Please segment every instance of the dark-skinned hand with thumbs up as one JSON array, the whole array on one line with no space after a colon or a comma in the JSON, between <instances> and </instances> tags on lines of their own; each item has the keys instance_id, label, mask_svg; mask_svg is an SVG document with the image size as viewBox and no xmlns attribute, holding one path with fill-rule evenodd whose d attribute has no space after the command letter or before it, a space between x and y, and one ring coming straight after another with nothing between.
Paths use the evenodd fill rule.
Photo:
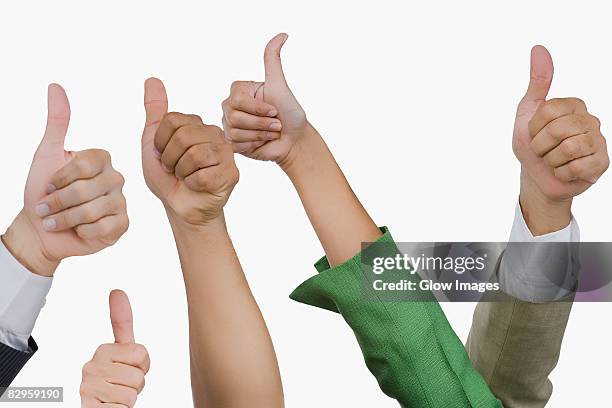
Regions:
<instances>
[{"instance_id":1,"label":"dark-skinned hand with thumbs up","mask_svg":"<svg viewBox=\"0 0 612 408\"><path fill-rule=\"evenodd\" d=\"M284 406L283 390L274 348L264 320L250 289L227 230L224 208L239 177L231 144L224 138L221 128L206 124L200 116L168 111L168 98L165 87L159 79L151 78L145 82L144 99L146 118L142 139L142 157L144 177L149 188L163 204L174 235L186 289L188 306L192 393L195 407L271 408Z\"/></svg>"},{"instance_id":2,"label":"dark-skinned hand with thumbs up","mask_svg":"<svg viewBox=\"0 0 612 408\"><path fill-rule=\"evenodd\" d=\"M145 377L150 367L150 360L147 350L144 346L135 343L132 312L128 297L123 291L115 290L110 293L109 300L110 317L114 338L114 343L104 344L98 347L91 360L84 365L82 372L82 382L80 388L82 408L108 407L123 408L130 408L135 405L138 394L143 390L145 383Z\"/></svg>"}]
</instances>

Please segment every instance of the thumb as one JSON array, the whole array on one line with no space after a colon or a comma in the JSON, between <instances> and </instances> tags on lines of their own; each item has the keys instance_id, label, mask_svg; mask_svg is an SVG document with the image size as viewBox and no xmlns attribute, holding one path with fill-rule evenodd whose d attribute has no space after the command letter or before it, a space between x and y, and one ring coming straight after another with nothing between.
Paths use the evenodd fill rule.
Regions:
<instances>
[{"instance_id":1,"label":"thumb","mask_svg":"<svg viewBox=\"0 0 612 408\"><path fill-rule=\"evenodd\" d=\"M48 86L48 108L47 121L45 133L41 144L57 145L64 146L64 141L67 133L70 117L70 105L65 90L58 84L53 83Z\"/></svg>"},{"instance_id":2,"label":"thumb","mask_svg":"<svg viewBox=\"0 0 612 408\"><path fill-rule=\"evenodd\" d=\"M288 35L284 33L280 33L269 41L265 49L264 55L265 77L265 81L267 84L280 82L286 86L286 82L282 67L280 53L282 47L288 38Z\"/></svg>"},{"instance_id":3,"label":"thumb","mask_svg":"<svg viewBox=\"0 0 612 408\"><path fill-rule=\"evenodd\" d=\"M147 143L152 142L160 122L165 114L167 113L168 105L168 100L166 90L162 81L156 78L152 77L145 81L144 88L144 104L146 115L145 127L143 133L143 146Z\"/></svg>"},{"instance_id":4,"label":"thumb","mask_svg":"<svg viewBox=\"0 0 612 408\"><path fill-rule=\"evenodd\" d=\"M540 45L536 45L531 49L530 74L530 80L528 88L523 100L527 102L539 102L545 100L549 91L552 81L554 71L552 57L546 48Z\"/></svg>"},{"instance_id":5,"label":"thumb","mask_svg":"<svg viewBox=\"0 0 612 408\"><path fill-rule=\"evenodd\" d=\"M132 312L129 300L125 292L118 290L112 290L109 296L110 317L116 344L117 343L134 343L133 319Z\"/></svg>"}]
</instances>

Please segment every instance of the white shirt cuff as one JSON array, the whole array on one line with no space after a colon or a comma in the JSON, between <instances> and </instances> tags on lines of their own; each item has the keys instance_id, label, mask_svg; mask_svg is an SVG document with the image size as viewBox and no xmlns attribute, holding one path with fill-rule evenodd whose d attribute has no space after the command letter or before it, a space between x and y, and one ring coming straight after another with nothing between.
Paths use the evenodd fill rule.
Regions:
<instances>
[{"instance_id":1,"label":"white shirt cuff","mask_svg":"<svg viewBox=\"0 0 612 408\"><path fill-rule=\"evenodd\" d=\"M0 342L19 351L29 351L28 341L30 337L37 318L45 303L45 299L51 287L53 278L41 276L33 273L28 270L15 259L0 240Z\"/></svg>"},{"instance_id":2,"label":"white shirt cuff","mask_svg":"<svg viewBox=\"0 0 612 408\"><path fill-rule=\"evenodd\" d=\"M580 233L579 226L572 214L570 222L566 227L561 230L543 235L537 236L533 236L524 219L520 205L517 203L515 210L515 216L510 235L509 242L580 242Z\"/></svg>"},{"instance_id":3,"label":"white shirt cuff","mask_svg":"<svg viewBox=\"0 0 612 408\"><path fill-rule=\"evenodd\" d=\"M580 233L578 224L572 215L569 225L561 230L540 236L533 236L526 224L519 204L517 204L508 246L502 257L498 276L501 288L508 294L522 300L534 302L547 302L561 299L573 293L577 284L577 269L574 264L575 258L575 245L569 245L580 241ZM548 243L569 243L566 245L552 245ZM530 243L529 245L513 244L511 243Z\"/></svg>"}]
</instances>

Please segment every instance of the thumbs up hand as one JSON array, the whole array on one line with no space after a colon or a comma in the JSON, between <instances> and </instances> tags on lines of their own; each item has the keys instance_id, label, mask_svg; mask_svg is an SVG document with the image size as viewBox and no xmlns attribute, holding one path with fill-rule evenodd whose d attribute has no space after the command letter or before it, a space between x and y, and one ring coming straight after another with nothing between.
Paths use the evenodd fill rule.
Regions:
<instances>
[{"instance_id":1,"label":"thumbs up hand","mask_svg":"<svg viewBox=\"0 0 612 408\"><path fill-rule=\"evenodd\" d=\"M527 92L518 105L513 136L513 149L522 166L522 183L538 190L545 199L555 202L567 201L585 191L596 182L609 166L609 159L605 140L601 133L599 120L588 112L584 102L576 98L546 99L552 82L553 72L553 64L551 56L543 46L535 46L531 52L531 77Z\"/></svg>"},{"instance_id":2,"label":"thumbs up hand","mask_svg":"<svg viewBox=\"0 0 612 408\"><path fill-rule=\"evenodd\" d=\"M82 371L82 382L80 388L81 399L83 408L89 408L107 406L127 407L132 408L135 404L139 393L143 390L145 383L145 377L150 367L150 361L148 353L145 347L134 343L134 337L131 307L127 296L123 291L115 290L109 295L110 316L115 340L114 344L104 344L98 347L91 361L85 364Z\"/></svg>"},{"instance_id":3,"label":"thumbs up hand","mask_svg":"<svg viewBox=\"0 0 612 408\"><path fill-rule=\"evenodd\" d=\"M234 156L230 143L226 141L220 128L204 124L199 116L167 111L168 105L167 95L163 84L159 79L151 78L145 82L145 98L146 122L142 138L142 157L145 180L149 188L163 203L170 217L185 222L190 226L203 226L218 218L234 187L238 181L239 173L234 161Z\"/></svg>"},{"instance_id":4,"label":"thumbs up hand","mask_svg":"<svg viewBox=\"0 0 612 408\"><path fill-rule=\"evenodd\" d=\"M230 95L222 104L224 114L223 123L226 138L232 142L234 151L258 160L274 161L281 164L291 159L291 155L295 153L295 148L307 130L308 124L305 113L288 86L283 71L280 54L283 45L287 39L287 34L278 34L267 45L264 54L265 82L239 81L232 84Z\"/></svg>"},{"instance_id":5,"label":"thumbs up hand","mask_svg":"<svg viewBox=\"0 0 612 408\"><path fill-rule=\"evenodd\" d=\"M70 109L67 97L61 86L52 83L48 90L48 116L45 134L33 158L24 193L24 207L3 237L3 241L16 258L31 271L41 275L52 276L59 262L66 257L92 254L115 243L127 229L128 223L125 198L122 193L123 177L112 168L110 156L106 151L95 149L76 152L69 152L64 149L64 142L69 125Z\"/></svg>"}]
</instances>

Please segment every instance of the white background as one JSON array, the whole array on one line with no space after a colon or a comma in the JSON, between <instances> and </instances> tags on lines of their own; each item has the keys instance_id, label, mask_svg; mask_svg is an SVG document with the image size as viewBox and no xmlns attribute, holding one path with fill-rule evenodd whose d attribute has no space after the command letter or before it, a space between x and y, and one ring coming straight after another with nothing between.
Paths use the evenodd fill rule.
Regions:
<instances>
[{"instance_id":1,"label":"white background","mask_svg":"<svg viewBox=\"0 0 612 408\"><path fill-rule=\"evenodd\" d=\"M511 151L511 134L515 108L527 85L529 49L535 43L547 45L554 58L556 70L551 96L580 96L603 122L604 135L612 119L609 97L612 71L610 11L604 2L515 1L499 2L339 2L310 0L301 2L143 1L68 2L69 1L4 2L0 14L1 61L0 92L2 201L0 209L4 228L20 209L23 187L31 158L44 129L47 83L57 81L66 87L74 112L66 145L73 151L97 146L111 151L115 166L125 174L131 229L117 245L94 256L63 261L34 333L41 349L13 383L20 386L65 386L65 406L78 406L80 370L98 344L112 340L107 307L108 291L117 287L128 291L135 311L137 340L149 347L153 365L138 406L190 407L186 305L178 259L162 207L146 187L141 176L139 142L144 116L142 105L143 81L150 75L160 76L168 87L171 109L201 114L210 123L220 124L220 103L228 94L231 81L263 78L262 51L269 37L283 30L291 34L284 51L285 72L296 95L329 144L360 198L378 223L390 226L397 241L499 241L507 239L517 197L519 166ZM290 183L274 165L238 158L242 178L227 208L230 232L274 340L282 372L288 407L396 407L396 403L383 395L364 364L353 334L338 316L290 301L287 294L314 271L311 265L322 252ZM612 304L577 304L572 313L559 364L552 377L555 387L551 407L600 406L608 402ZM610 241L612 177L608 174L593 188L575 200L574 209L585 241ZM461 339L467 338L473 304L444 304L444 309Z\"/></svg>"}]
</instances>

